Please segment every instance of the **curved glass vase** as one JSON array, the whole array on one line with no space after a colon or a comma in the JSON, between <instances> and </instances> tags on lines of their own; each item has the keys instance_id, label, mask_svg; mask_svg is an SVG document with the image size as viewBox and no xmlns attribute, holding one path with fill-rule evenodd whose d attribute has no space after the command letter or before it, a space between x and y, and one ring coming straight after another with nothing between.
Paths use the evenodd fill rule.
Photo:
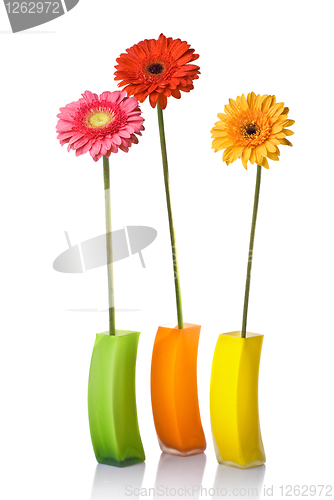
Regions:
<instances>
[{"instance_id":1,"label":"curved glass vase","mask_svg":"<svg viewBox=\"0 0 334 500\"><path fill-rule=\"evenodd\" d=\"M139 430L137 415L135 389L135 371L138 342L140 333L122 330L116 330L116 335L112 336L107 332L97 334L91 360L88 388L88 408L91 439L97 461L102 464L124 467L145 461L145 456Z\"/></svg>"},{"instance_id":2,"label":"curved glass vase","mask_svg":"<svg viewBox=\"0 0 334 500\"><path fill-rule=\"evenodd\" d=\"M184 324L184 328L179 330L177 325L159 327L156 336L152 355L151 376L151 396L154 421L159 442L162 451L168 453L181 456L187 456L202 453L206 448L206 442L202 426L199 409L197 387L197 356L200 331L201 327L197 325Z\"/></svg>"},{"instance_id":3,"label":"curved glass vase","mask_svg":"<svg viewBox=\"0 0 334 500\"><path fill-rule=\"evenodd\" d=\"M266 459L261 436L258 406L258 380L260 360L263 339L263 335L251 333L246 333L246 338L241 338L241 331L219 335L214 354L211 374L210 405L212 432L217 461L221 464L246 469L262 465Z\"/></svg>"}]
</instances>

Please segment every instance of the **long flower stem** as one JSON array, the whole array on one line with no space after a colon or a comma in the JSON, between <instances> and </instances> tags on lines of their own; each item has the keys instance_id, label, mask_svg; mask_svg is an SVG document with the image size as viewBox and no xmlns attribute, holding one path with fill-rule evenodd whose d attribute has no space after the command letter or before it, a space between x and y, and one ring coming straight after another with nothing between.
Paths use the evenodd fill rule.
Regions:
<instances>
[{"instance_id":1,"label":"long flower stem","mask_svg":"<svg viewBox=\"0 0 334 500\"><path fill-rule=\"evenodd\" d=\"M182 306L180 284L177 255L175 233L172 214L170 195L169 177L166 145L164 128L163 113L158 103L157 104L158 117L160 140L162 157L164 177L166 197L167 206L169 223L170 235L172 251L174 276L176 299L178 326L179 329L183 329L183 321Z\"/></svg>"},{"instance_id":2,"label":"long flower stem","mask_svg":"<svg viewBox=\"0 0 334 500\"><path fill-rule=\"evenodd\" d=\"M254 202L251 231L250 238L247 272L245 291L244 302L243 316L241 337L244 338L246 337L246 331L248 308L249 297L251 274L253 253L254 241L256 224L259 198L261 178L262 167L259 165L257 165L257 171L255 193Z\"/></svg>"},{"instance_id":3,"label":"long flower stem","mask_svg":"<svg viewBox=\"0 0 334 500\"><path fill-rule=\"evenodd\" d=\"M109 316L109 335L115 335L115 319L114 296L113 269L112 237L111 213L110 192L110 181L109 162L109 158L103 157L104 188L105 192L105 207L106 229L106 237L107 259L108 287L108 294Z\"/></svg>"}]
</instances>

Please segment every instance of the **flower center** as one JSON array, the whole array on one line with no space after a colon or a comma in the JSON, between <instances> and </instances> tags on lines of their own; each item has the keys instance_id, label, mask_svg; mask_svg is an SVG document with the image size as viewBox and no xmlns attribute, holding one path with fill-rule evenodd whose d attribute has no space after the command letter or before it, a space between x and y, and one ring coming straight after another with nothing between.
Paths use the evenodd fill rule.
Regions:
<instances>
[{"instance_id":1,"label":"flower center","mask_svg":"<svg viewBox=\"0 0 334 500\"><path fill-rule=\"evenodd\" d=\"M163 73L164 67L162 64L158 63L152 63L147 67L147 71L152 74L155 75Z\"/></svg>"},{"instance_id":2,"label":"flower center","mask_svg":"<svg viewBox=\"0 0 334 500\"><path fill-rule=\"evenodd\" d=\"M252 121L247 123L241 127L241 132L242 136L246 139L255 139L260 133L260 128L255 121Z\"/></svg>"},{"instance_id":3,"label":"flower center","mask_svg":"<svg viewBox=\"0 0 334 500\"><path fill-rule=\"evenodd\" d=\"M246 132L248 135L252 135L257 133L258 130L256 126L254 125L248 125L246 128Z\"/></svg>"},{"instance_id":4,"label":"flower center","mask_svg":"<svg viewBox=\"0 0 334 500\"><path fill-rule=\"evenodd\" d=\"M113 115L106 112L100 111L98 111L89 116L88 121L89 125L94 128L100 128L104 127L109 124L112 120L113 119Z\"/></svg>"}]
</instances>

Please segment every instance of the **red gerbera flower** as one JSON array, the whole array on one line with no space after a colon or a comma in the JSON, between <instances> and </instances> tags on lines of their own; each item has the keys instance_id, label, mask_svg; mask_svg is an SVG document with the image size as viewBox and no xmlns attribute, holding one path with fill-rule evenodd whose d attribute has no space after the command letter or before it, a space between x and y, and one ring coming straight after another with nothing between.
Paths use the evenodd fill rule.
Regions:
<instances>
[{"instance_id":1,"label":"red gerbera flower","mask_svg":"<svg viewBox=\"0 0 334 500\"><path fill-rule=\"evenodd\" d=\"M70 103L61 109L57 116L59 120L56 128L61 146L68 143L68 151L75 150L77 156L89 152L95 162L103 156L109 158L111 153L117 153L119 148L127 153L132 143L139 143L136 135L141 135L141 130L144 130L143 121L137 99L133 97L127 97L126 92L117 91L111 92L104 92L99 96L87 90L78 101Z\"/></svg>"},{"instance_id":2,"label":"red gerbera flower","mask_svg":"<svg viewBox=\"0 0 334 500\"><path fill-rule=\"evenodd\" d=\"M194 49L190 49L190 45L186 42L179 39L166 38L162 33L157 40L151 39L142 41L128 49L117 59L118 65L116 65L115 80L121 80L118 86L125 86L126 94L136 96L139 102L144 102L148 95L151 106L154 108L158 102L161 108L165 109L167 105L167 97L173 96L178 99L181 97L180 91L188 92L193 89L193 80L198 79L199 71L199 67L190 63L195 60L200 56L194 53Z\"/></svg>"}]
</instances>

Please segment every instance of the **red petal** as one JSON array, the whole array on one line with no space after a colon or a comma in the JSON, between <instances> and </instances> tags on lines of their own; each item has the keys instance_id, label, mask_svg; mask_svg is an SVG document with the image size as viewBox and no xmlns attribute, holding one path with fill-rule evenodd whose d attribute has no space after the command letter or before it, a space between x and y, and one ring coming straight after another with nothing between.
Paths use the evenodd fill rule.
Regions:
<instances>
[{"instance_id":1,"label":"red petal","mask_svg":"<svg viewBox=\"0 0 334 500\"><path fill-rule=\"evenodd\" d=\"M159 94L158 100L159 106L162 108L160 109L165 109L167 105L167 98L165 94Z\"/></svg>"},{"instance_id":2,"label":"red petal","mask_svg":"<svg viewBox=\"0 0 334 500\"><path fill-rule=\"evenodd\" d=\"M173 97L179 99L181 98L181 94L180 90L176 89L177 90L172 90L171 93Z\"/></svg>"},{"instance_id":3,"label":"red petal","mask_svg":"<svg viewBox=\"0 0 334 500\"><path fill-rule=\"evenodd\" d=\"M162 54L166 52L167 48L167 40L165 36L161 33L158 39L157 46L157 48Z\"/></svg>"},{"instance_id":4,"label":"red petal","mask_svg":"<svg viewBox=\"0 0 334 500\"><path fill-rule=\"evenodd\" d=\"M156 103L158 99L159 94L155 92L155 93L150 94L149 96L149 100L152 107L155 108L156 104Z\"/></svg>"},{"instance_id":5,"label":"red petal","mask_svg":"<svg viewBox=\"0 0 334 500\"><path fill-rule=\"evenodd\" d=\"M182 42L179 40L175 40L175 44L171 44L170 50L170 54L176 59L180 58L189 48L191 46L186 42Z\"/></svg>"},{"instance_id":6,"label":"red petal","mask_svg":"<svg viewBox=\"0 0 334 500\"><path fill-rule=\"evenodd\" d=\"M182 57L177 60L177 61L178 66L184 65L192 60L192 55L194 51L194 49L189 49Z\"/></svg>"}]
</instances>

